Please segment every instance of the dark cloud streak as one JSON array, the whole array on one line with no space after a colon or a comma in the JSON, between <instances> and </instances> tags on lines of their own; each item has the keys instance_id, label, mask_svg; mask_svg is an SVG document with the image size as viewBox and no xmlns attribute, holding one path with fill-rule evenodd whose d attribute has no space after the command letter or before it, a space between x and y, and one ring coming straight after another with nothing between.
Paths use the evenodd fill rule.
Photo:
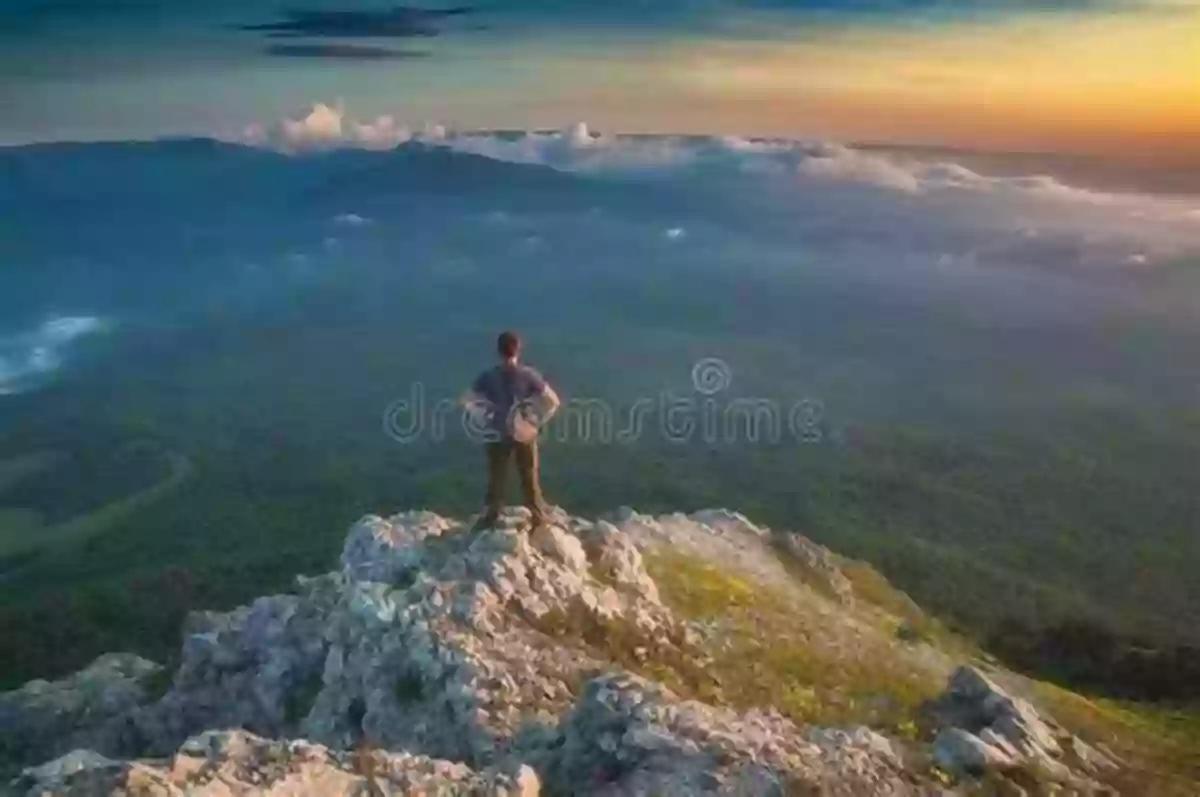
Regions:
<instances>
[{"instance_id":1,"label":"dark cloud streak","mask_svg":"<svg viewBox=\"0 0 1200 797\"><path fill-rule=\"evenodd\" d=\"M342 60L376 61L395 60L414 60L428 57L429 53L421 51L401 50L383 47L347 44L325 43L291 44L274 43L266 45L263 51L268 55L276 57Z\"/></svg>"},{"instance_id":2,"label":"dark cloud streak","mask_svg":"<svg viewBox=\"0 0 1200 797\"><path fill-rule=\"evenodd\" d=\"M463 7L435 10L401 6L379 11L345 11L291 10L284 12L282 19L273 22L240 26L240 30L263 33L269 38L407 38L430 37L439 35L446 20L472 13L474 9Z\"/></svg>"}]
</instances>

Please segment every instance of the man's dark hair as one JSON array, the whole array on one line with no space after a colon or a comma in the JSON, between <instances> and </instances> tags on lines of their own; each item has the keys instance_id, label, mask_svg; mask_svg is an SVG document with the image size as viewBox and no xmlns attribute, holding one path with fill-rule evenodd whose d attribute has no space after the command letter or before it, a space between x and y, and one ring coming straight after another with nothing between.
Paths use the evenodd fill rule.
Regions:
<instances>
[{"instance_id":1,"label":"man's dark hair","mask_svg":"<svg viewBox=\"0 0 1200 797\"><path fill-rule=\"evenodd\" d=\"M500 356L506 359L510 359L517 356L521 347L521 341L519 336L516 332L510 331L506 331L499 335L497 342L497 349Z\"/></svg>"}]
</instances>

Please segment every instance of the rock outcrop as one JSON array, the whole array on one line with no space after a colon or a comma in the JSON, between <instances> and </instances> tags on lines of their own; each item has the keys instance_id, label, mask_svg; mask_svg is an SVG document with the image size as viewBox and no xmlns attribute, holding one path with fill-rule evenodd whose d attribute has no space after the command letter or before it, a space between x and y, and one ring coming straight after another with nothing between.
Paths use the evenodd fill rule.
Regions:
<instances>
[{"instance_id":1,"label":"rock outcrop","mask_svg":"<svg viewBox=\"0 0 1200 797\"><path fill-rule=\"evenodd\" d=\"M154 680L161 680L165 674L161 666L136 656L125 654L109 654L101 657L83 671L56 682L32 681L19 690L0 695L0 761L10 760L26 761L58 755L77 748L98 748L113 749L112 740L120 735L120 729L129 713L156 698Z\"/></svg>"},{"instance_id":2,"label":"rock outcrop","mask_svg":"<svg viewBox=\"0 0 1200 797\"><path fill-rule=\"evenodd\" d=\"M705 630L671 613L644 564L643 549L665 545L700 554L755 579L785 579L776 539L741 516L724 510L656 519L623 510L610 521L591 522L555 512L547 526L523 532L525 513L509 511L496 528L481 530L425 512L365 518L350 530L337 571L298 581L292 593L267 597L229 613L197 613L188 620L179 667L173 674L135 657L105 657L77 676L52 684L38 681L0 697L0 735L9 757L30 766L15 785L29 795L255 794L686 795L919 795L944 793L928 768L929 753L946 770L972 774L1039 760L1060 784L1089 785L1088 773L1111 763L973 670L961 669L934 708L942 729L931 749L862 728L799 727L769 706L743 713L683 697L629 669L652 673L657 662L685 662L692 672L706 672ZM800 558L837 602L852 603L848 582L829 552L800 537L785 549Z\"/></svg>"},{"instance_id":3,"label":"rock outcrop","mask_svg":"<svg viewBox=\"0 0 1200 797\"><path fill-rule=\"evenodd\" d=\"M220 797L237 794L290 795L319 795L323 797L359 797L363 795L390 795L486 797L538 797L541 785L535 771L523 765L510 772L495 770L476 772L465 765L402 753L390 753L379 750L340 752L309 742L269 741L244 731L210 732L190 740L167 761L116 762L87 751L77 751L45 765L27 770L14 784L31 795L60 794L129 797L161 796Z\"/></svg>"},{"instance_id":4,"label":"rock outcrop","mask_svg":"<svg viewBox=\"0 0 1200 797\"><path fill-rule=\"evenodd\" d=\"M1023 770L1038 780L1056 783L1085 792L1099 791L1101 787L1092 778L1118 768L1116 762L1040 713L1027 701L1013 696L976 667L963 666L953 674L945 692L926 708L940 728L932 746L932 756L935 763L947 771L976 775Z\"/></svg>"},{"instance_id":5,"label":"rock outcrop","mask_svg":"<svg viewBox=\"0 0 1200 797\"><path fill-rule=\"evenodd\" d=\"M661 686L627 674L597 678L586 685L580 700L561 723L551 754L542 759L548 790L555 794L640 795L783 795L787 794L858 795L931 794L934 790L912 783L900 756L887 739L863 727L844 732L812 728L807 735L790 722L772 711L738 714L693 701L681 701Z\"/></svg>"}]
</instances>

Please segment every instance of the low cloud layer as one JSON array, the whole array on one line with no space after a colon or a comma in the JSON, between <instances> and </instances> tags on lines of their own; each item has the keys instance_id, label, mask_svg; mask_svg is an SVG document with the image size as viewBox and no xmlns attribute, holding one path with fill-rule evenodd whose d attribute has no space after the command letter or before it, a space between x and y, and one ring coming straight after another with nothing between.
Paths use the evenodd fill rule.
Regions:
<instances>
[{"instance_id":1,"label":"low cloud layer","mask_svg":"<svg viewBox=\"0 0 1200 797\"><path fill-rule=\"evenodd\" d=\"M787 313L814 314L813 325L870 324L877 308L930 307L972 326L1081 325L1123 316L1199 330L1200 276L1177 256L1200 255L1200 197L1093 191L1045 158L1047 174L1019 175L1028 159L968 160L968 154L852 147L829 142L768 139L610 135L579 125L548 132L461 132L436 126L410 127L387 115L361 122L333 105L318 105L306 114L246 131L245 141L288 155L170 141L131 147L79 145L7 153L37 182L16 185L13 200L33 221L13 228L24 271L4 275L0 295L37 294L21 311L51 314L59 307L93 307L123 319L164 318L199 307L257 307L259 303L290 302L309 290L373 299L400 291L469 313L499 283L571 303L585 316L646 290L645 304L671 316L675 307L730 308L736 318L778 332ZM42 382L95 326L87 322L46 325L0 340L0 384L8 392ZM823 303L811 289L865 299L849 308ZM64 223L79 227L77 236L58 235ZM429 323L444 323L445 310L429 315ZM75 174L90 176L82 195Z\"/></svg>"},{"instance_id":2,"label":"low cloud layer","mask_svg":"<svg viewBox=\"0 0 1200 797\"><path fill-rule=\"evenodd\" d=\"M634 176L720 176L751 179L759 177L775 186L786 185L797 196L824 195L829 203L841 202L863 214L889 213L942 214L966 226L1005 229L1003 243L971 249L971 258L990 247L1045 248L1047 237L1063 232L1079 238L1085 248L1097 242L1118 240L1123 243L1117 261L1139 267L1156 258L1200 249L1200 201L1196 198L1108 192L1070 185L1051 175L1001 176L986 175L953 161L892 151L861 149L830 142L726 137L629 136L597 134L582 123L558 132L499 133L450 131L441 126L409 127L386 115L364 123L352 119L340 108L319 104L305 115L246 131L244 141L293 153L348 147L385 150L407 142L439 146L510 162L543 165L570 172ZM864 226L872 223L869 215L864 215Z\"/></svg>"},{"instance_id":3,"label":"low cloud layer","mask_svg":"<svg viewBox=\"0 0 1200 797\"><path fill-rule=\"evenodd\" d=\"M26 391L57 371L63 364L70 347L81 339L103 332L110 326L104 320L88 316L52 317L35 329L0 338L0 395L9 395Z\"/></svg>"}]
</instances>

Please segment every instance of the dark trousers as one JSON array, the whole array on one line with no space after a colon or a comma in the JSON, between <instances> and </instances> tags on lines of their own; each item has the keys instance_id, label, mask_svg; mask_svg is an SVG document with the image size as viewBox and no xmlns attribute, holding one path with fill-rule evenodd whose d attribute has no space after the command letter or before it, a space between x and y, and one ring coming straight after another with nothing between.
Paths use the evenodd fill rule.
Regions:
<instances>
[{"instance_id":1,"label":"dark trousers","mask_svg":"<svg viewBox=\"0 0 1200 797\"><path fill-rule=\"evenodd\" d=\"M530 510L536 522L543 518L543 500L539 479L539 461L536 441L526 443L507 440L486 444L488 471L488 485L486 499L488 517L496 517L503 506L507 483L510 458L515 458L522 488L524 503Z\"/></svg>"}]
</instances>

